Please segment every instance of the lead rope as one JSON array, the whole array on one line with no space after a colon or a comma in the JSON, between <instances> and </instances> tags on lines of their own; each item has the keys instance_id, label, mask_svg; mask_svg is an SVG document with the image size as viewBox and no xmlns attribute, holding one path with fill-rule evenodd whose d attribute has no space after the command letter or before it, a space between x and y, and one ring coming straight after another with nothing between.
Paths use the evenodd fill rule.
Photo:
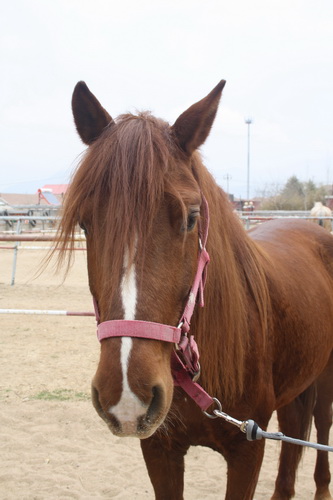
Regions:
<instances>
[{"instance_id":1,"label":"lead rope","mask_svg":"<svg viewBox=\"0 0 333 500\"><path fill-rule=\"evenodd\" d=\"M333 452L333 447L326 445L319 444L306 441L289 437L280 432L274 433L263 431L255 421L251 419L243 421L237 420L226 413L222 411L222 406L220 402L217 398L212 398L218 407L219 408L213 410L213 414L209 414L206 410L202 412L210 419L221 418L233 425L237 426L241 432L245 433L247 440L252 441L264 439L269 439L283 441L293 444L308 447L323 451Z\"/></svg>"}]
</instances>

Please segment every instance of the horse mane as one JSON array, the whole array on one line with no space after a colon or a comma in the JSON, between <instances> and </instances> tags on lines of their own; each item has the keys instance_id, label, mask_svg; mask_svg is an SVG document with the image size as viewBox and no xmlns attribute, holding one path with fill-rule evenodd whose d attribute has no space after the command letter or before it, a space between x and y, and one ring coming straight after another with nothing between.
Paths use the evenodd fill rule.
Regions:
<instances>
[{"instance_id":1,"label":"horse mane","mask_svg":"<svg viewBox=\"0 0 333 500\"><path fill-rule=\"evenodd\" d=\"M199 155L194 157L194 167L201 188L209 202L211 218L207 247L211 258L208 270L207 282L205 290L205 308L196 311L196 325L193 330L199 343L201 355L205 369L202 377L205 389L212 395L219 395L223 401L232 400L243 393L245 380L249 374L245 372L248 356L252 355L256 345L261 345L261 349L265 350L266 336L269 326L270 297L268 288L267 277L271 264L268 256L248 235L233 208L226 194L217 184L201 161ZM264 365L259 363L258 370ZM263 376L258 371L256 376Z\"/></svg>"},{"instance_id":2,"label":"horse mane","mask_svg":"<svg viewBox=\"0 0 333 500\"><path fill-rule=\"evenodd\" d=\"M184 201L184 190L179 188L189 181L189 175L185 176L181 161L176 161L174 141L168 124L145 112L137 115L128 114L120 116L117 121L106 128L98 139L89 147L74 175L65 199L56 247L59 251L59 265L73 255L74 235L78 223L83 223L90 234L89 252L94 252L94 242L103 239L98 256L101 262L100 268L109 269L108 276L118 276L122 271L124 252L128 248L130 260L137 251L144 256L146 239L151 229L151 224L163 198L167 195L180 206L185 220L187 216ZM192 173L209 203L211 220L207 247L211 257L205 293L205 307L202 311L198 306L192 321L192 329L201 349L201 355L205 368L202 378L203 386L213 395L220 395L222 386L223 398L231 398L243 392L246 373L246 362L249 350L259 342L263 344L268 326L269 296L263 263L268 259L245 232L226 195L218 186L203 164L198 153L193 153L191 161ZM98 278L106 301L111 288L110 278L104 275ZM187 189L198 189L194 182ZM97 214L102 214L104 220L97 220ZM140 238L137 238L137 228L140 228Z\"/></svg>"}]
</instances>

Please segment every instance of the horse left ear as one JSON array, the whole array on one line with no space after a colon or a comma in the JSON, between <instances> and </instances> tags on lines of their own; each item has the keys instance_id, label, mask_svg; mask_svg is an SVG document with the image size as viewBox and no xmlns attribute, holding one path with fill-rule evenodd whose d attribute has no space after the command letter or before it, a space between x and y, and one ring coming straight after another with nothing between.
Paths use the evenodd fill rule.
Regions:
<instances>
[{"instance_id":1,"label":"horse left ear","mask_svg":"<svg viewBox=\"0 0 333 500\"><path fill-rule=\"evenodd\" d=\"M172 127L173 131L178 143L183 151L190 155L201 145L204 143L210 131L216 115L223 88L225 85L225 80L221 80L217 86L204 98L193 105L180 115Z\"/></svg>"},{"instance_id":2,"label":"horse left ear","mask_svg":"<svg viewBox=\"0 0 333 500\"><path fill-rule=\"evenodd\" d=\"M75 87L72 98L72 108L75 124L78 132L83 142L88 145L92 144L100 135L105 127L113 121L109 114L101 105L95 96L90 91L84 81L79 81Z\"/></svg>"}]
</instances>

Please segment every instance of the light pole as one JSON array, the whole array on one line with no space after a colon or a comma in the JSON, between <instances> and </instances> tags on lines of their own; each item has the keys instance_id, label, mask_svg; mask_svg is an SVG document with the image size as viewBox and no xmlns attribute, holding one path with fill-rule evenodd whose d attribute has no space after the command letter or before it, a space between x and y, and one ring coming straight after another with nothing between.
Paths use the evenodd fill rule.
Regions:
<instances>
[{"instance_id":1,"label":"light pole","mask_svg":"<svg viewBox=\"0 0 333 500\"><path fill-rule=\"evenodd\" d=\"M232 178L230 174L229 176L228 172L223 178L227 180L227 193L229 196L229 180L233 179Z\"/></svg>"},{"instance_id":2,"label":"light pole","mask_svg":"<svg viewBox=\"0 0 333 500\"><path fill-rule=\"evenodd\" d=\"M252 118L248 117L249 118L245 118L245 124L247 125L248 129L247 152L247 201L251 200L250 199L250 126L253 122Z\"/></svg>"}]
</instances>

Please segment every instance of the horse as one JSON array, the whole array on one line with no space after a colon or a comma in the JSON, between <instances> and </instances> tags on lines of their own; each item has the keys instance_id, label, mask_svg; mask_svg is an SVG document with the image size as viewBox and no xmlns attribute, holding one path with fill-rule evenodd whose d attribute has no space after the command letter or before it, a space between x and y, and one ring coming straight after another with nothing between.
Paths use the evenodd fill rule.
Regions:
<instances>
[{"instance_id":1,"label":"horse","mask_svg":"<svg viewBox=\"0 0 333 500\"><path fill-rule=\"evenodd\" d=\"M92 401L97 412L114 435L138 437L156 500L182 500L184 483L184 458L190 446L203 445L221 453L227 462L226 500L249 500L253 498L264 453L264 440L248 441L243 433L216 415L214 408L216 398L230 415L239 420L252 418L265 430L273 412L277 410L281 428L294 431L294 437L303 437L315 412L318 428L330 429L331 392L325 394L324 387L331 387L333 362L333 241L330 235L317 226L301 220L272 220L245 232L227 196L204 165L198 150L208 136L216 115L225 81L223 79L208 95L188 108L171 125L147 112L120 115L115 121L82 81L77 84L72 95L72 109L78 134L88 147L73 176L64 204L58 236L59 263L71 261L74 233L78 224L86 233L89 286L94 300L100 344L100 358L92 383ZM296 470L298 460L284 447L275 491L272 498L291 498L293 482L292 473L286 486L283 476L285 461ZM328 464L318 464L316 500L330 498ZM325 409L325 424L321 415L321 406ZM324 444L329 439L321 435Z\"/></svg>"},{"instance_id":2,"label":"horse","mask_svg":"<svg viewBox=\"0 0 333 500\"><path fill-rule=\"evenodd\" d=\"M311 210L310 213L311 217L316 217L316 219L310 219L317 224L318 224L326 229L331 232L332 230L332 219L322 218L323 217L332 217L332 212L330 208L326 206L325 206L320 202L315 202L314 206Z\"/></svg>"}]
</instances>

